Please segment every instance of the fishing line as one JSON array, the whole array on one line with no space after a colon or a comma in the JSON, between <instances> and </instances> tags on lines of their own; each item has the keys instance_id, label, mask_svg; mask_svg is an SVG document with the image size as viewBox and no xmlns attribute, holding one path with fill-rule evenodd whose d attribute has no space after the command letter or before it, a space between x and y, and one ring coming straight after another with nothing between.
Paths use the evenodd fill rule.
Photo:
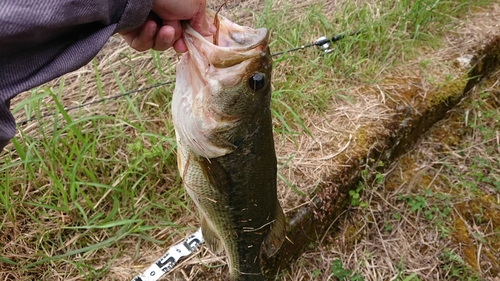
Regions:
<instances>
[{"instance_id":1,"label":"fishing line","mask_svg":"<svg viewBox=\"0 0 500 281\"><path fill-rule=\"evenodd\" d=\"M190 235L181 243L171 246L163 256L157 260L142 273L134 277L131 281L156 281L167 272L171 270L180 259L194 252L199 245L204 242L200 227L195 233ZM278 56L287 53L315 46L319 47L326 53L332 52L331 44L345 37L345 35L336 35L329 38L323 37L318 38L315 42L290 49L283 51L272 53L271 56ZM359 33L355 32L349 35L355 35ZM173 83L173 81L165 83ZM121 96L126 94L122 94Z\"/></svg>"},{"instance_id":2,"label":"fishing line","mask_svg":"<svg viewBox=\"0 0 500 281\"><path fill-rule=\"evenodd\" d=\"M297 47L293 48L287 50L274 53L271 54L271 56L276 56L295 51L315 46L320 47L326 53L328 53L332 51L331 44L344 38L347 35L341 34L340 35L336 35L329 38L324 36L317 39L315 42ZM353 36L359 34L359 30L351 33L350 32L349 36Z\"/></svg>"},{"instance_id":3,"label":"fishing line","mask_svg":"<svg viewBox=\"0 0 500 281\"><path fill-rule=\"evenodd\" d=\"M331 44L342 39L346 37L345 33L330 37L325 37L325 36L318 38L315 42L296 47L282 51L276 52L271 54L272 57L279 56L287 53L296 51L308 48L315 46L320 48L326 53L332 52ZM136 93L153 89L158 87L175 83L175 79L170 81L162 82L146 87L133 90L123 93L102 98L98 100L93 101L74 106L64 108L64 111L68 112L77 109L86 107L92 105L101 103L105 101L117 99L121 97L128 96ZM34 115L29 118L16 123L18 126L22 126L37 120ZM49 117L55 115L52 113L45 113L40 116L40 118L44 118ZM359 34L359 31L348 34L348 36L351 36Z\"/></svg>"},{"instance_id":4,"label":"fishing line","mask_svg":"<svg viewBox=\"0 0 500 281\"><path fill-rule=\"evenodd\" d=\"M194 233L190 235L183 241L170 247L163 255L140 274L134 277L131 281L156 281L167 272L171 270L176 265L180 259L193 253L204 241L201 230L201 228ZM315 42L270 54L273 57L283 55L287 53L296 51L316 46L323 50L324 53L328 53L332 51L331 44L344 38L347 35L342 34L329 37L320 37ZM66 112L111 100L160 87L174 83L176 80L171 80L119 94L106 97L93 101L74 106L63 108ZM21 126L37 120L34 115L30 118L19 122L16 125ZM53 116L53 113L46 113L39 116L42 118ZM360 32L358 31L348 34L349 36L356 35Z\"/></svg>"},{"instance_id":5,"label":"fishing line","mask_svg":"<svg viewBox=\"0 0 500 281\"><path fill-rule=\"evenodd\" d=\"M136 93L152 89L162 86L170 84L175 82L175 79L174 81L170 81L158 83L147 87L137 89L127 92L124 93L111 96L105 97L101 99L85 103L80 104L80 105L68 107L64 108L64 111L68 112L73 110L100 103L109 100L117 99L124 96L128 96ZM26 119L17 123L18 126L23 125L25 125L31 122L36 120L33 115L30 119ZM42 118L49 117L55 115L52 113L45 113L40 116L40 118Z\"/></svg>"}]
</instances>

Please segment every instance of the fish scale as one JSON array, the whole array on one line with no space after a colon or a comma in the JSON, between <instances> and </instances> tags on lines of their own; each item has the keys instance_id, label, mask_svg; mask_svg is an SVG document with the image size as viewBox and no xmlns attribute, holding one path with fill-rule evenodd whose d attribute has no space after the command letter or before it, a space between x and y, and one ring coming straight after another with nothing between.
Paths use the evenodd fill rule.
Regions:
<instances>
[{"instance_id":1,"label":"fish scale","mask_svg":"<svg viewBox=\"0 0 500 281\"><path fill-rule=\"evenodd\" d=\"M285 237L286 220L278 200L276 183L277 163L274 145L270 106L271 96L271 74L272 62L267 44L269 35L267 29L255 29L240 26L220 16L219 46L212 44L212 40L203 37L191 28L188 23L183 23L183 36L189 51L182 56L177 68L176 85L172 102L172 116L178 144L178 166L186 190L200 211L203 237L210 249L217 253L224 250L228 258L229 273L231 280L266 281L261 269L262 258L272 256L280 247ZM208 12L208 16L214 17L213 12Z\"/></svg>"}]
</instances>

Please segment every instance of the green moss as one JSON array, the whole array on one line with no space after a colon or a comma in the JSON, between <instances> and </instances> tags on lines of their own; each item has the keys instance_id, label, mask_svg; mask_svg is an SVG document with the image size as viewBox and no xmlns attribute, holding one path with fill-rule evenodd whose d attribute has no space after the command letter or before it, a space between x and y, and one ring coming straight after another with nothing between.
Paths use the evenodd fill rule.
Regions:
<instances>
[{"instance_id":1,"label":"green moss","mask_svg":"<svg viewBox=\"0 0 500 281\"><path fill-rule=\"evenodd\" d=\"M477 271L476 253L476 249L469 235L467 227L463 220L459 217L456 217L454 221L454 230L451 234L453 241L457 244L462 245L462 256L464 257L464 261L470 266Z\"/></svg>"},{"instance_id":2,"label":"green moss","mask_svg":"<svg viewBox=\"0 0 500 281\"><path fill-rule=\"evenodd\" d=\"M356 219L351 222L351 223L347 225L344 233L345 245L349 247L353 247L361 241L364 237L365 231L359 231L365 227L364 223L362 219Z\"/></svg>"},{"instance_id":3,"label":"green moss","mask_svg":"<svg viewBox=\"0 0 500 281\"><path fill-rule=\"evenodd\" d=\"M461 216L456 218L454 224L455 230L452 235L454 241L461 244L463 253L464 259L472 268L477 269L477 251L481 250L481 259L487 259L489 263L495 265L495 268L500 268L500 263L496 257L499 253L500 245L500 218L497 214L500 212L499 207L496 202L496 198L487 194L482 194L468 201L457 204L455 208ZM466 228L465 222L470 226L474 226L473 230ZM494 269L494 274L500 273L500 269ZM481 235L491 234L486 237L481 237ZM491 230L497 233L492 235ZM474 234L469 232L474 230ZM477 247L481 244L481 249Z\"/></svg>"},{"instance_id":4,"label":"green moss","mask_svg":"<svg viewBox=\"0 0 500 281\"><path fill-rule=\"evenodd\" d=\"M461 94L464 89L466 85L468 80L467 76L463 76L458 78L451 81L447 82L443 85L435 92L430 95L429 96L426 102L427 106L432 107L447 101L448 99L452 99L457 97Z\"/></svg>"},{"instance_id":5,"label":"green moss","mask_svg":"<svg viewBox=\"0 0 500 281\"><path fill-rule=\"evenodd\" d=\"M385 183L385 188L389 191L393 191L400 187L404 182L409 182L414 175L414 172L418 166L413 158L414 154L404 154L398 161L398 165L401 169L401 173L390 173L387 177Z\"/></svg>"},{"instance_id":6,"label":"green moss","mask_svg":"<svg viewBox=\"0 0 500 281\"><path fill-rule=\"evenodd\" d=\"M355 140L358 145L359 148L364 148L368 146L366 145L371 145L372 143L373 137L368 130L363 127L360 127L356 132L355 136Z\"/></svg>"}]
</instances>

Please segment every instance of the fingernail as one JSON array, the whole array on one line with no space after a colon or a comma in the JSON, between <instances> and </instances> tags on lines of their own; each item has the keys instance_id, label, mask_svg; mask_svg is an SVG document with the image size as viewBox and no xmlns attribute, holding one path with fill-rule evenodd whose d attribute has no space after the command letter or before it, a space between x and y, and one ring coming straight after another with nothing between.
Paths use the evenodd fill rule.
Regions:
<instances>
[{"instance_id":1,"label":"fingernail","mask_svg":"<svg viewBox=\"0 0 500 281\"><path fill-rule=\"evenodd\" d=\"M162 39L163 43L166 47L166 48L170 48L173 44L174 43L172 39L174 38L170 38L166 36L165 35Z\"/></svg>"},{"instance_id":2,"label":"fingernail","mask_svg":"<svg viewBox=\"0 0 500 281\"><path fill-rule=\"evenodd\" d=\"M157 33L156 26L154 28L152 27L149 28L147 32L149 33L147 34L151 37L154 37L156 34Z\"/></svg>"}]
</instances>

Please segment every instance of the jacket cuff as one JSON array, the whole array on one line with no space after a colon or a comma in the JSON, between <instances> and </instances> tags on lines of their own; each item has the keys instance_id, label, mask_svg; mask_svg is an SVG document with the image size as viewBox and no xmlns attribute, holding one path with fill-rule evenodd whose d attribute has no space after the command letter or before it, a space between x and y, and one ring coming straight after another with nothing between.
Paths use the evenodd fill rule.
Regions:
<instances>
[{"instance_id":1,"label":"jacket cuff","mask_svg":"<svg viewBox=\"0 0 500 281\"><path fill-rule=\"evenodd\" d=\"M120 32L129 30L137 27L141 25L146 19L146 18L151 11L153 4L154 0L129 0L126 5L125 9L119 21L115 32Z\"/></svg>"}]
</instances>

